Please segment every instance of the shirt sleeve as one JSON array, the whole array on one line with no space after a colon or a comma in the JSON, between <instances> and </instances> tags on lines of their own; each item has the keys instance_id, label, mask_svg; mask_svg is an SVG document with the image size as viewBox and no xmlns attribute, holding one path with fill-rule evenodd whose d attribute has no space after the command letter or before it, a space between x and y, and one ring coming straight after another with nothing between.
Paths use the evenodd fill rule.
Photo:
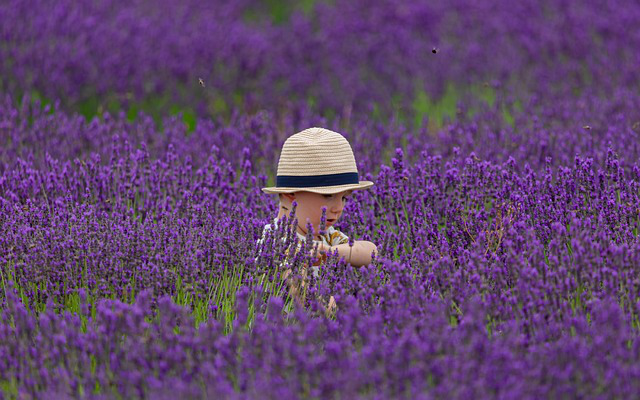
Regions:
<instances>
[{"instance_id":1,"label":"shirt sleeve","mask_svg":"<svg viewBox=\"0 0 640 400\"><path fill-rule=\"evenodd\" d=\"M332 227L330 227L334 229L329 233L330 241L331 246L333 246L341 244L348 244L349 240L348 236L342 232Z\"/></svg>"}]
</instances>

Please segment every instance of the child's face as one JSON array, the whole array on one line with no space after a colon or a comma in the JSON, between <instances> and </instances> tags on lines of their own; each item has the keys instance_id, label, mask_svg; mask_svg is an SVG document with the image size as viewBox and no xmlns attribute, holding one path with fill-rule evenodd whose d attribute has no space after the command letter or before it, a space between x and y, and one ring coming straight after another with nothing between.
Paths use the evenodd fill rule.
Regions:
<instances>
[{"instance_id":1,"label":"child's face","mask_svg":"<svg viewBox=\"0 0 640 400\"><path fill-rule=\"evenodd\" d=\"M350 190L335 194L326 195L309 192L301 191L290 194L284 194L280 202L278 218L280 218L292 210L292 201L297 201L296 213L294 217L298 217L298 232L304 235L307 233L307 218L314 227L314 237L319 238L318 234L320 229L320 221L322 214L322 207L326 207L327 228L337 222L341 215L347 200L350 196L353 190Z\"/></svg>"}]
</instances>

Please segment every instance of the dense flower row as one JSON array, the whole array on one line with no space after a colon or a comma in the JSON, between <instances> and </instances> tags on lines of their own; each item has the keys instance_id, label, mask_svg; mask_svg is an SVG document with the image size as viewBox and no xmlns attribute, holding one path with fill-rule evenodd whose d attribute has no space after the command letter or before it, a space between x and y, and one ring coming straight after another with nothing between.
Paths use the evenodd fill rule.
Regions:
<instances>
[{"instance_id":1,"label":"dense flower row","mask_svg":"<svg viewBox=\"0 0 640 400\"><path fill-rule=\"evenodd\" d=\"M533 344L527 342L512 323L505 323L492 339L487 338L485 313L476 298L469 298L462 306L464 314L458 326L452 328L447 320L448 310L437 298L421 305L420 311L406 318L402 314L390 324L379 307L364 315L353 296L344 298L336 320L311 318L298 308L294 324L282 318L282 302L278 297L268 300L266 318L257 318L250 332L242 328L247 315L239 315L232 333L223 336L221 325L215 321L194 328L189 312L166 297L159 298L157 315L152 312L149 291L141 292L133 305L103 299L91 310L82 291L78 315L54 313L50 307L37 318L27 310L10 289L6 305L0 314L0 370L3 379L14 378L6 387L46 398L84 397L89 398L244 398L267 397L290 398L511 398L526 399L541 398L634 397L640 388L640 342L625 322L618 305L611 299L594 302L591 317L577 315L564 323L549 322L546 329L554 335L562 333L558 340ZM247 309L247 288L239 292L238 307Z\"/></svg>"},{"instance_id":2,"label":"dense flower row","mask_svg":"<svg viewBox=\"0 0 640 400\"><path fill-rule=\"evenodd\" d=\"M49 98L59 98L72 105L91 98L107 107L111 101L126 105L135 99L162 102L167 110L178 102L202 113L217 112L235 105L272 109L291 103L312 101L320 108L348 114L353 110L365 110L373 104L387 110L409 107L418 89L423 89L433 97L441 96L449 82L467 85L495 81L552 99L559 93L569 94L587 87L603 95L621 86L638 87L637 66L640 62L640 7L636 1L598 2L529 1L514 3L504 0L460 0L437 3L358 0L346 4L318 1L307 15L288 2L294 12L283 24L272 24L260 2L244 0L216 4L193 1L149 3L142 1L14 1L0 5L0 80L2 89L17 94L35 89ZM261 17L247 18L252 13Z\"/></svg>"},{"instance_id":3,"label":"dense flower row","mask_svg":"<svg viewBox=\"0 0 640 400\"><path fill-rule=\"evenodd\" d=\"M34 168L39 169L47 165L46 154L59 160L89 159L92 152L95 162L104 165L116 156L112 153L123 147L142 147L149 159L163 158L171 145L176 156L189 158L194 166L206 165L211 156L223 155L237 172L245 168L246 161L250 161L252 174L274 176L278 160L278 152L286 138L293 133L312 126L322 126L343 133L351 143L361 174L378 172L381 164L389 162L396 147L404 148L406 162L413 164L423 151L441 155L446 159L455 156L454 151L464 155L473 152L482 159L494 162L505 162L511 156L522 166L527 164L536 171L545 169L549 157L553 167L572 164L575 154L594 158L597 163L604 163L607 146L614 146L622 163L640 159L640 95L631 89L621 88L606 99L588 95L572 98L559 98L550 104L533 95L524 102L524 109L518 109L502 91L491 105L473 98L462 104L465 112L439 130L427 126L417 129L401 121L378 122L365 116L343 119L330 120L308 110L289 113L286 118L267 111L252 114L235 114L229 121L200 119L191 133L179 117L165 117L159 127L149 116L142 114L132 122L122 113L104 116L87 121L80 115L54 111L56 104L43 106L27 97L20 101L6 94L0 101L0 172L15 169L19 159L32 160ZM252 150L247 154L243 151L245 147Z\"/></svg>"}]
</instances>

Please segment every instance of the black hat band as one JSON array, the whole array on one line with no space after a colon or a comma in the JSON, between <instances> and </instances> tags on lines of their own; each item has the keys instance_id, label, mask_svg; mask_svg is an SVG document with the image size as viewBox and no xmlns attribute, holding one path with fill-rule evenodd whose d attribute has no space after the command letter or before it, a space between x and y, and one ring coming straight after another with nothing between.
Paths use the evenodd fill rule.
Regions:
<instances>
[{"instance_id":1,"label":"black hat band","mask_svg":"<svg viewBox=\"0 0 640 400\"><path fill-rule=\"evenodd\" d=\"M351 173L329 174L325 175L303 176L276 176L276 187L313 187L334 186L350 184L359 184L359 176L357 172L349 172Z\"/></svg>"}]
</instances>

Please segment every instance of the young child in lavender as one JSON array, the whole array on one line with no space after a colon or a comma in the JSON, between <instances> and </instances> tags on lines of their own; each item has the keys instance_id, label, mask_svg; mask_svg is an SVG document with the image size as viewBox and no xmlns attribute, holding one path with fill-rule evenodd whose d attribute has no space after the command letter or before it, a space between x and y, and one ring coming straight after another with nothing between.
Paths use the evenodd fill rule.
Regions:
<instances>
[{"instance_id":1,"label":"young child in lavender","mask_svg":"<svg viewBox=\"0 0 640 400\"><path fill-rule=\"evenodd\" d=\"M326 260L326 252L336 252L353 266L368 265L377 254L377 247L373 242L352 240L345 234L332 226L342 217L346 201L355 190L364 190L374 185L371 181L360 181L353 153L349 142L340 134L327 129L314 127L304 130L289 137L284 143L279 160L276 181L276 186L261 189L267 194L279 194L279 208L277 217L273 221L273 225L268 224L264 227L262 238L258 240L258 244L263 243L267 230L276 228L285 215L289 215L296 202L296 212L290 219L292 223L297 218L296 234L300 241L292 254L287 250L285 261L302 247L302 243L306 242L307 224L311 224L313 231L313 239L318 245L317 250L320 256L312 267L314 275L318 277L318 265ZM326 223L325 232L321 231L322 208L326 208ZM332 296L328 305L335 307L335 302ZM284 275L285 280L290 272L288 268ZM306 266L301 274L306 277Z\"/></svg>"}]
</instances>

